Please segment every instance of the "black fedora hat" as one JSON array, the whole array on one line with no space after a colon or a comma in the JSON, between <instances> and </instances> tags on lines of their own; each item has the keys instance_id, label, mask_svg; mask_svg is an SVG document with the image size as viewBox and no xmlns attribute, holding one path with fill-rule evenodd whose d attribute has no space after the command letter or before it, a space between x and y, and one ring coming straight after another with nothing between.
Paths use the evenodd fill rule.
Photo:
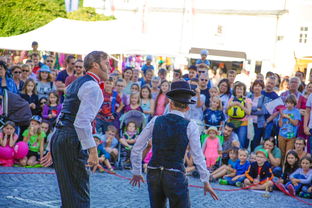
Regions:
<instances>
[{"instance_id":1,"label":"black fedora hat","mask_svg":"<svg viewBox=\"0 0 312 208\"><path fill-rule=\"evenodd\" d=\"M176 81L171 84L171 90L168 92L166 94L167 97L172 100L175 101L185 104L193 104L197 102L191 99L191 98L197 94L193 91L192 91L190 86L188 82L184 81Z\"/></svg>"}]
</instances>

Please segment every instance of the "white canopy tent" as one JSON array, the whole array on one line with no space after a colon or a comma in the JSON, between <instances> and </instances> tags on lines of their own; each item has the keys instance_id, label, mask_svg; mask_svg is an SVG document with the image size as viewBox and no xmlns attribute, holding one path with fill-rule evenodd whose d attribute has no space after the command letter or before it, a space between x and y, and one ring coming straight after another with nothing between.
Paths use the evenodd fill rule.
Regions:
<instances>
[{"instance_id":1,"label":"white canopy tent","mask_svg":"<svg viewBox=\"0 0 312 208\"><path fill-rule=\"evenodd\" d=\"M35 30L20 35L8 37L0 37L0 49L23 50L30 50L32 41L37 41L39 44L39 50L78 54L86 54L94 50L103 50L110 54L147 54L169 56L174 56L180 54L180 43L175 39L166 37L166 34L153 34L153 36L149 36L140 32L139 24L134 20L120 21L122 20L102 21L91 22L72 20L62 18L58 18Z\"/></svg>"}]
</instances>

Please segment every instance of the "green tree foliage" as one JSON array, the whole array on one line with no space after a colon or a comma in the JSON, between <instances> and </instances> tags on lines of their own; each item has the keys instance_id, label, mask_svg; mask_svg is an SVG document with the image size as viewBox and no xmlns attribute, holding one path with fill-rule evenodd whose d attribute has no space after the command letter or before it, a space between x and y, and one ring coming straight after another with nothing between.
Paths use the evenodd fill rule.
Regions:
<instances>
[{"instance_id":1,"label":"green tree foliage","mask_svg":"<svg viewBox=\"0 0 312 208\"><path fill-rule=\"evenodd\" d=\"M106 16L99 14L97 14L94 8L86 7L81 7L84 1L80 0L79 3L80 8L76 11L72 12L66 14L65 5L64 0L0 0L0 37L4 37L22 34L38 28L48 23L58 17L68 18L70 19L88 21L100 21L111 20L116 19L112 16Z\"/></svg>"},{"instance_id":2,"label":"green tree foliage","mask_svg":"<svg viewBox=\"0 0 312 208\"><path fill-rule=\"evenodd\" d=\"M97 14L95 9L90 7L82 7L75 11L71 12L68 13L67 16L69 19L77 20L88 21L100 21L113 20L116 18L113 16L106 16L101 14Z\"/></svg>"},{"instance_id":3,"label":"green tree foliage","mask_svg":"<svg viewBox=\"0 0 312 208\"><path fill-rule=\"evenodd\" d=\"M58 17L66 17L66 13L65 9L64 4L62 5L60 0L0 0L0 35L1 37L16 35L28 32L44 25L48 23Z\"/></svg>"}]
</instances>

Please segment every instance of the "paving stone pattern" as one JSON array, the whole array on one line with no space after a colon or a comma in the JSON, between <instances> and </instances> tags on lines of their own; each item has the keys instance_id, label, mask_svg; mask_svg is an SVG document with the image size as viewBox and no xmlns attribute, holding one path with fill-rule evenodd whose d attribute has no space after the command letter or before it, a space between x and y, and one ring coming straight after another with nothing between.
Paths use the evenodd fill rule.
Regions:
<instances>
[{"instance_id":1,"label":"paving stone pattern","mask_svg":"<svg viewBox=\"0 0 312 208\"><path fill-rule=\"evenodd\" d=\"M60 207L60 197L55 174L0 174L0 208L19 208ZM147 185L143 184L140 188L130 186L128 181L106 173L94 173L91 177L91 207L98 208L106 207L113 208L145 208L149 207L149 202L147 189ZM262 197L262 193L244 190L231 192L217 191L220 201L213 201L208 195L203 197L203 190L196 188L190 188L190 195L192 207L197 208L205 207L222 208L234 208L238 207L243 208L268 208L272 207L279 208L305 208L312 207L285 195L280 192L276 191L270 194L271 198L266 198ZM54 172L53 169L37 168L10 168L0 167L0 173L7 172ZM198 179L193 178L189 178L189 184L198 185L202 185ZM130 171L117 171L118 174L128 177L132 177ZM228 189L235 188L230 186L223 186L216 184L212 184L213 187ZM312 204L312 200L304 199Z\"/></svg>"}]
</instances>

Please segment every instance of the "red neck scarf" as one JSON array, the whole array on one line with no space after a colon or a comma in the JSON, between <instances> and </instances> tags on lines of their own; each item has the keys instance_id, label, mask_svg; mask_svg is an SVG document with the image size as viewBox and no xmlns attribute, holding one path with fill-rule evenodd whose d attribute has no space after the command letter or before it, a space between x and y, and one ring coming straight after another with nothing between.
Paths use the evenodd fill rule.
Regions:
<instances>
[{"instance_id":1,"label":"red neck scarf","mask_svg":"<svg viewBox=\"0 0 312 208\"><path fill-rule=\"evenodd\" d=\"M99 85L102 91L103 89L104 91L104 82L100 80L100 78L95 74L91 72L87 72L86 74L92 77Z\"/></svg>"}]
</instances>

